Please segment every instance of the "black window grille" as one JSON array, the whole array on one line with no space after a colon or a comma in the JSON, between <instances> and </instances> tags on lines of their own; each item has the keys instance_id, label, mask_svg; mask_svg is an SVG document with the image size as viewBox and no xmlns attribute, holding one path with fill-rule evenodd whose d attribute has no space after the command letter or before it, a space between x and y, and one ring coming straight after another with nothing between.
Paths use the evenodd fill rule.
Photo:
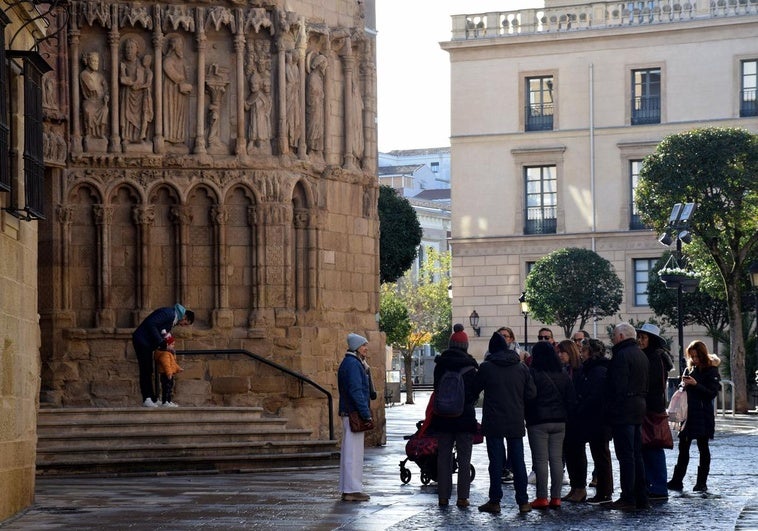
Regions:
<instances>
[{"instance_id":1,"label":"black window grille","mask_svg":"<svg viewBox=\"0 0 758 531\"><path fill-rule=\"evenodd\" d=\"M30 220L45 219L43 210L44 204L43 116L42 105L42 89L41 82L43 74L51 70L49 66L36 51L7 51L8 58L19 58L23 61L24 121L24 149L23 153L24 167L24 206L16 205L8 210L21 219Z\"/></svg>"},{"instance_id":2,"label":"black window grille","mask_svg":"<svg viewBox=\"0 0 758 531\"><path fill-rule=\"evenodd\" d=\"M636 197L637 187L639 183L639 174L642 164L642 160L631 160L629 166L631 191L630 198L631 196L630 213L631 211L629 230L642 230L647 228L645 224L642 221L636 203Z\"/></svg>"},{"instance_id":3,"label":"black window grille","mask_svg":"<svg viewBox=\"0 0 758 531\"><path fill-rule=\"evenodd\" d=\"M555 166L541 166L537 167L528 167L524 169L525 175L525 182L526 216L524 230L524 234L553 234L557 232L557 179Z\"/></svg>"},{"instance_id":4,"label":"black window grille","mask_svg":"<svg viewBox=\"0 0 758 531\"><path fill-rule=\"evenodd\" d=\"M5 27L10 24L10 20L4 12L0 10L0 191L11 191L10 158L10 138L9 115L9 85L7 75L7 66L5 52Z\"/></svg>"},{"instance_id":5,"label":"black window grille","mask_svg":"<svg viewBox=\"0 0 758 531\"><path fill-rule=\"evenodd\" d=\"M758 116L758 104L757 100L758 78L758 60L747 60L741 62L742 72L740 102L740 117L751 117Z\"/></svg>"},{"instance_id":6,"label":"black window grille","mask_svg":"<svg viewBox=\"0 0 758 531\"><path fill-rule=\"evenodd\" d=\"M645 70L636 70L632 71L632 110L631 121L632 125L653 124L660 123L661 117L661 74L660 69L647 69Z\"/></svg>"}]
</instances>

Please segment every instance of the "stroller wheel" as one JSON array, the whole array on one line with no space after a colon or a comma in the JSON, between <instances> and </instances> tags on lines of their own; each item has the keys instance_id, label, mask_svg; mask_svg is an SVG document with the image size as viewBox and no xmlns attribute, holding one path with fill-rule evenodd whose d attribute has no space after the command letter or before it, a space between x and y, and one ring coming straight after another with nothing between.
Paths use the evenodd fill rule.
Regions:
<instances>
[{"instance_id":1,"label":"stroller wheel","mask_svg":"<svg viewBox=\"0 0 758 531\"><path fill-rule=\"evenodd\" d=\"M420 478L423 485L427 485L430 483L432 479L428 472L422 470L421 473L421 478Z\"/></svg>"},{"instance_id":2,"label":"stroller wheel","mask_svg":"<svg viewBox=\"0 0 758 531\"><path fill-rule=\"evenodd\" d=\"M400 470L400 478L403 484L407 484L410 482L412 474L411 473L410 469L403 467Z\"/></svg>"},{"instance_id":3,"label":"stroller wheel","mask_svg":"<svg viewBox=\"0 0 758 531\"><path fill-rule=\"evenodd\" d=\"M470 481L473 482L475 478L476 472L475 468L473 464L471 464L470 467Z\"/></svg>"}]
</instances>

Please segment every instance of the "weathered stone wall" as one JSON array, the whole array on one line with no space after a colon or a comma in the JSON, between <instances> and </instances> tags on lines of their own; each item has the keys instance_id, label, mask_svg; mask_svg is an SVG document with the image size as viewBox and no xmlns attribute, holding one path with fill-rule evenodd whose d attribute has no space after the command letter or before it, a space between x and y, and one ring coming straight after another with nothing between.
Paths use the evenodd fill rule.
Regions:
<instances>
[{"instance_id":1,"label":"weathered stone wall","mask_svg":"<svg viewBox=\"0 0 758 531\"><path fill-rule=\"evenodd\" d=\"M366 334L376 355L375 381L383 386L383 341L374 317L378 309L378 232L375 117L376 113L375 46L373 31L366 32L362 1L288 2L265 1L241 2L76 2L64 33L70 46L57 49L57 104L47 111L69 123L68 152L49 193L56 216L45 226L41 251L55 258L42 269L50 296L40 301L43 324L42 401L53 406L123 406L139 404L138 371L130 336L133 329L152 309L180 302L197 313L195 326L175 331L178 349L245 349L303 374L332 392L337 405L336 371L344 353L347 332ZM174 400L185 405L263 405L270 414L287 414L295 426L310 427L318 437L328 435L326 403L321 394L244 355L178 356L184 371L178 375Z\"/></svg>"}]
</instances>

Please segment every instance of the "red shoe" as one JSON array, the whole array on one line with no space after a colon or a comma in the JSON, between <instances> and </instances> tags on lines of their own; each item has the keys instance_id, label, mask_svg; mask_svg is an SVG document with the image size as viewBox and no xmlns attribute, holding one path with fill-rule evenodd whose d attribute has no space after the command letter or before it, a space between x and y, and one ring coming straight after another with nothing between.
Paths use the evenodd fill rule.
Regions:
<instances>
[{"instance_id":1,"label":"red shoe","mask_svg":"<svg viewBox=\"0 0 758 531\"><path fill-rule=\"evenodd\" d=\"M559 498L551 498L550 502L549 503L549 507L552 508L556 509L561 507L561 499Z\"/></svg>"},{"instance_id":2,"label":"red shoe","mask_svg":"<svg viewBox=\"0 0 758 531\"><path fill-rule=\"evenodd\" d=\"M549 502L547 498L538 498L533 501L530 504L533 509L545 509L549 507Z\"/></svg>"}]
</instances>

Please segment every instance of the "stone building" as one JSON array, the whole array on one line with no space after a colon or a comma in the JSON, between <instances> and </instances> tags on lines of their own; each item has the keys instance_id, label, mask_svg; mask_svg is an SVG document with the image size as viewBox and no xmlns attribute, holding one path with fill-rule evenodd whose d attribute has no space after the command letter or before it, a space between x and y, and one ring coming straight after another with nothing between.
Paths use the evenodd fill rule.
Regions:
<instances>
[{"instance_id":1,"label":"stone building","mask_svg":"<svg viewBox=\"0 0 758 531\"><path fill-rule=\"evenodd\" d=\"M383 339L377 329L378 293L378 243L374 2L355 1L273 0L166 2L72 1L52 24L64 44L47 50L54 70L45 82L46 188L47 220L40 224L39 307L41 333L41 402L44 407L97 406L137 406L140 402L137 364L130 337L135 326L154 309L179 302L196 313L195 325L175 331L179 350L244 349L307 376L336 395L336 370L344 354L346 333L355 331L369 338L378 376L383 372ZM328 437L328 407L286 376L240 356L179 356L183 370L174 396L179 405L262 405L269 414L286 414L293 426L310 428L316 437Z\"/></svg>"},{"instance_id":2,"label":"stone building","mask_svg":"<svg viewBox=\"0 0 758 531\"><path fill-rule=\"evenodd\" d=\"M665 250L657 241L659 237L641 224L634 202L634 193L641 162L665 136L703 126L741 127L757 133L756 70L758 63L758 7L755 2L582 2L566 0L547 0L545 8L453 15L451 40L441 45L450 54L452 98L452 225L454 320L464 322L474 308L480 316L482 338L474 341L473 352L485 352L487 339L498 326L511 325L522 343L525 332L518 302L530 265L551 251L568 246L592 249L611 262L624 284L624 298L619 312L622 319L646 319L651 315L646 292L649 271ZM595 334L608 341L604 326L620 320L618 316L596 323ZM685 342L702 337L702 329L685 328ZM528 321L531 343L541 323Z\"/></svg>"},{"instance_id":3,"label":"stone building","mask_svg":"<svg viewBox=\"0 0 758 531\"><path fill-rule=\"evenodd\" d=\"M43 142L41 88L42 76L49 68L37 51L41 41L45 40L47 28L30 2L5 2L0 12L0 420L0 522L30 504L34 500L36 425L40 379L39 347L40 339L37 302L38 222L44 211L39 193L44 175L42 161Z\"/></svg>"}]
</instances>

